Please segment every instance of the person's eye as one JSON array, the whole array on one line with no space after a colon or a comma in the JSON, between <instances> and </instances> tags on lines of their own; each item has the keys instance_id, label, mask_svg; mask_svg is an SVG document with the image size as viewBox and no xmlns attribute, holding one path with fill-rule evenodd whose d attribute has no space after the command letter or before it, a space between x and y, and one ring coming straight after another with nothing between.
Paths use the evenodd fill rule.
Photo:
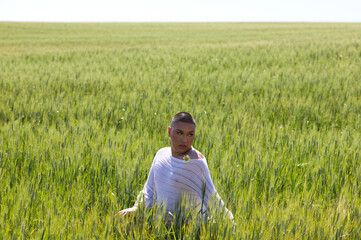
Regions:
<instances>
[{"instance_id":1,"label":"person's eye","mask_svg":"<svg viewBox=\"0 0 361 240\"><path fill-rule=\"evenodd\" d=\"M190 134L189 135L189 136L193 136L195 134L192 133Z\"/></svg>"},{"instance_id":2,"label":"person's eye","mask_svg":"<svg viewBox=\"0 0 361 240\"><path fill-rule=\"evenodd\" d=\"M177 132L178 135L181 135L183 133L181 132Z\"/></svg>"}]
</instances>

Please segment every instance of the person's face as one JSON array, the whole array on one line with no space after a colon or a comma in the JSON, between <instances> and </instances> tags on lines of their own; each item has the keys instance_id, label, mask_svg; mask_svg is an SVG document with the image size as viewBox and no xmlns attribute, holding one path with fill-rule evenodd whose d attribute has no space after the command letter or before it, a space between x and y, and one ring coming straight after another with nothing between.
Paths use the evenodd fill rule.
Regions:
<instances>
[{"instance_id":1,"label":"person's face","mask_svg":"<svg viewBox=\"0 0 361 240\"><path fill-rule=\"evenodd\" d=\"M169 136L171 140L171 144L172 154L174 157L175 155L178 157L183 155L190 150L195 136L195 125L190 123L178 122L176 122L172 127L168 127L168 136Z\"/></svg>"}]
</instances>

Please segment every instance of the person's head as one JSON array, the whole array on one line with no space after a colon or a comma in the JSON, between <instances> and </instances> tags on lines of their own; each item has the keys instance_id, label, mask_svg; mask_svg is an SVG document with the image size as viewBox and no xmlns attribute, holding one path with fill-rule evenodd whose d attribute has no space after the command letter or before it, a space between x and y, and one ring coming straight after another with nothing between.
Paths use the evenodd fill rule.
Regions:
<instances>
[{"instance_id":1,"label":"person's head","mask_svg":"<svg viewBox=\"0 0 361 240\"><path fill-rule=\"evenodd\" d=\"M172 155L182 156L191 149L195 134L196 123L192 115L186 112L180 112L175 115L171 121L171 125L168 129L168 135L171 140Z\"/></svg>"}]
</instances>

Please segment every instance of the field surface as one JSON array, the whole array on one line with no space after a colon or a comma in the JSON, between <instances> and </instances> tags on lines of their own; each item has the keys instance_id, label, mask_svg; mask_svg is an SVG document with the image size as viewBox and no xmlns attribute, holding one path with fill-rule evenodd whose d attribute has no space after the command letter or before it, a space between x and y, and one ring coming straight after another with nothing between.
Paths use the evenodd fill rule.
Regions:
<instances>
[{"instance_id":1,"label":"field surface","mask_svg":"<svg viewBox=\"0 0 361 240\"><path fill-rule=\"evenodd\" d=\"M361 239L361 24L307 23L148 23L141 24L121 23L16 23L0 22L0 239L158 239L171 234L189 239L194 237L200 227L200 239ZM154 155L158 149L170 145L166 130L172 116L179 111L187 111L193 114L198 124L194 146L206 156L213 181L220 195L235 217L236 228L232 234L232 225L213 209L214 221L198 227L195 221L169 234L155 217L151 229L144 219L148 213L141 208L134 219L121 219L115 216L119 210L133 205L147 178Z\"/></svg>"}]
</instances>

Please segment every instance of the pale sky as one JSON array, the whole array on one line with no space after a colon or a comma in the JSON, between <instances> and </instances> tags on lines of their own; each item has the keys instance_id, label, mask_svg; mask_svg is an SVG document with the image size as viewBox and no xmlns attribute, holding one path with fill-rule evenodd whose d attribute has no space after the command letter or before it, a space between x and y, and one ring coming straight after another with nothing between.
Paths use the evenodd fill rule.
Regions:
<instances>
[{"instance_id":1,"label":"pale sky","mask_svg":"<svg viewBox=\"0 0 361 240\"><path fill-rule=\"evenodd\" d=\"M168 0L135 0L131 1L121 0L6 0L0 0L0 21L30 21L53 22L361 22L361 0L253 0L180 0L176 1Z\"/></svg>"}]
</instances>

